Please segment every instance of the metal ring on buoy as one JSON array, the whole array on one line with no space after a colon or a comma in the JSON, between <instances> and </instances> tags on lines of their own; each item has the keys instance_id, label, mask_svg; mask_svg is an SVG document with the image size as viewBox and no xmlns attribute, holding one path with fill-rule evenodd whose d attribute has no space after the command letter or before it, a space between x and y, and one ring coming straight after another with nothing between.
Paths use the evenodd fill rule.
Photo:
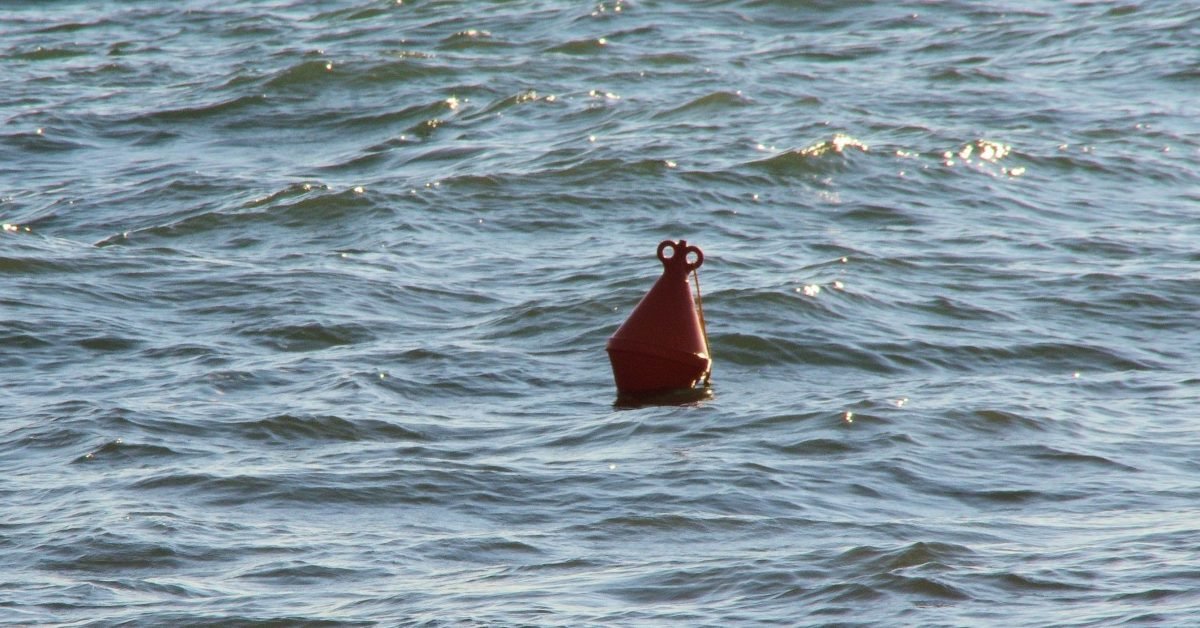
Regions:
<instances>
[{"instance_id":1,"label":"metal ring on buoy","mask_svg":"<svg viewBox=\"0 0 1200 628\"><path fill-rule=\"evenodd\" d=\"M703 264L704 258L702 251L698 247L692 246L688 246L686 240L681 240L677 242L665 240L659 244L657 251L657 258L666 266L677 265L681 264L686 272L691 272L696 270ZM672 250L672 257L667 257L664 255L665 251L669 246ZM696 258L694 262L688 262L688 255L695 254Z\"/></svg>"}]
</instances>

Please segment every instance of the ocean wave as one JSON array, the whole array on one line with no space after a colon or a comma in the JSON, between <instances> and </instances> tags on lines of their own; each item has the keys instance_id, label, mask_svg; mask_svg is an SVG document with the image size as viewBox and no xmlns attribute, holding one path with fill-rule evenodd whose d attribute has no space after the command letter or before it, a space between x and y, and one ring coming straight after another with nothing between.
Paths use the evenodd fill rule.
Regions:
<instances>
[{"instance_id":1,"label":"ocean wave","mask_svg":"<svg viewBox=\"0 0 1200 628\"><path fill-rule=\"evenodd\" d=\"M734 110L740 107L751 105L753 101L739 92L718 91L692 100L677 107L663 111L655 115L655 119L669 119L673 117L684 117L689 118L699 112L713 113L723 111Z\"/></svg>"},{"instance_id":2,"label":"ocean wave","mask_svg":"<svg viewBox=\"0 0 1200 628\"><path fill-rule=\"evenodd\" d=\"M784 175L814 175L828 172L830 168L835 170L845 167L847 160L853 159L852 153L866 153L870 150L865 144L847 135L838 134L829 140L821 141L804 148L789 150L767 158L749 162L748 165L777 176Z\"/></svg>"},{"instance_id":3,"label":"ocean wave","mask_svg":"<svg viewBox=\"0 0 1200 628\"><path fill-rule=\"evenodd\" d=\"M317 416L298 416L283 414L228 426L232 434L251 441L266 441L278 444L294 444L309 441L328 442L390 442L394 441L419 442L428 440L428 436L418 431L394 424L376 420L359 420L351 421L335 415Z\"/></svg>"}]
</instances>

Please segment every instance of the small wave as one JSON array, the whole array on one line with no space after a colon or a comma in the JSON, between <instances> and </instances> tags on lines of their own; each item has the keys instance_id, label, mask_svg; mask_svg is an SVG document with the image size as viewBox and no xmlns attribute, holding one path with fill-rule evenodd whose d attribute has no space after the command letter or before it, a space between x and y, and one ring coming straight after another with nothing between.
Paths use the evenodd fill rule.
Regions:
<instances>
[{"instance_id":1,"label":"small wave","mask_svg":"<svg viewBox=\"0 0 1200 628\"><path fill-rule=\"evenodd\" d=\"M822 615L826 617L843 615L848 616L856 616L860 613L855 609L864 603L882 600L887 597L886 592L865 584L854 582L839 582L823 586L814 591L806 592L805 598L815 598L820 601L824 602ZM851 606L838 606L846 603Z\"/></svg>"},{"instance_id":2,"label":"small wave","mask_svg":"<svg viewBox=\"0 0 1200 628\"><path fill-rule=\"evenodd\" d=\"M939 343L916 341L905 343L890 342L854 344L817 341L807 344L770 337L769 344L757 341L765 357L777 356L780 362L796 361L829 366L849 366L881 372L893 372L917 368L936 368L975 371L991 371L998 368L1024 365L1043 372L1071 373L1083 369L1110 371L1140 371L1156 368L1154 363L1127 356L1123 351L1103 346L1062 342L1045 342L996 345ZM742 356L736 351L727 352L744 363L753 364L752 358ZM718 354L728 359L726 348Z\"/></svg>"},{"instance_id":3,"label":"small wave","mask_svg":"<svg viewBox=\"0 0 1200 628\"><path fill-rule=\"evenodd\" d=\"M24 61L41 61L65 59L73 58L88 55L91 51L73 48L51 47L38 46L30 50L12 55L8 58Z\"/></svg>"},{"instance_id":4,"label":"small wave","mask_svg":"<svg viewBox=\"0 0 1200 628\"><path fill-rule=\"evenodd\" d=\"M650 65L658 67L665 66L686 66L696 64L700 62L698 57L688 53L678 52L671 52L657 53L643 54L638 60Z\"/></svg>"},{"instance_id":5,"label":"small wave","mask_svg":"<svg viewBox=\"0 0 1200 628\"><path fill-rule=\"evenodd\" d=\"M965 143L954 149L941 151L940 157L941 165L946 168L953 168L964 166L973 171L997 177L1017 178L1023 176L1027 171L1027 167L1023 165L1008 166L1012 157L1016 155L1011 145L990 139L980 138ZM899 150L897 155L907 157L909 154Z\"/></svg>"},{"instance_id":6,"label":"small wave","mask_svg":"<svg viewBox=\"0 0 1200 628\"><path fill-rule=\"evenodd\" d=\"M944 601L963 601L973 599L971 595L962 588L952 585L937 578L926 576L916 576L898 575L894 574L880 579L888 581L885 588L914 596L918 599L925 600L932 598Z\"/></svg>"},{"instance_id":7,"label":"small wave","mask_svg":"<svg viewBox=\"0 0 1200 628\"><path fill-rule=\"evenodd\" d=\"M79 346L94 352L107 353L129 351L138 348L142 343L140 339L122 337L109 335L96 335L76 341Z\"/></svg>"},{"instance_id":8,"label":"small wave","mask_svg":"<svg viewBox=\"0 0 1200 628\"><path fill-rule=\"evenodd\" d=\"M721 360L736 364L750 366L800 364L810 367L844 367L887 373L901 371L901 364L916 359L902 348L884 353L868 350L853 344L822 340L800 340L771 335L727 334L716 334L711 337L714 355L719 355ZM901 361L896 362L889 355Z\"/></svg>"},{"instance_id":9,"label":"small wave","mask_svg":"<svg viewBox=\"0 0 1200 628\"><path fill-rule=\"evenodd\" d=\"M1191 83L1200 82L1200 67L1195 68L1190 68L1171 72L1161 75L1162 79L1170 82Z\"/></svg>"},{"instance_id":10,"label":"small wave","mask_svg":"<svg viewBox=\"0 0 1200 628\"><path fill-rule=\"evenodd\" d=\"M114 21L107 18L103 18L93 21L70 21L54 24L41 28L36 29L34 32L43 34L60 33L75 33L91 29L108 27L114 25Z\"/></svg>"},{"instance_id":11,"label":"small wave","mask_svg":"<svg viewBox=\"0 0 1200 628\"><path fill-rule=\"evenodd\" d=\"M359 5L325 11L317 14L312 19L316 22L351 22L371 19L386 16L400 8L403 3L399 1L384 3L374 6L363 7Z\"/></svg>"},{"instance_id":12,"label":"small wave","mask_svg":"<svg viewBox=\"0 0 1200 628\"><path fill-rule=\"evenodd\" d=\"M1047 577L1039 577L1014 573L1006 573L999 576L1000 587L1018 593L1068 591L1092 591L1093 587L1060 579L1051 579Z\"/></svg>"},{"instance_id":13,"label":"small wave","mask_svg":"<svg viewBox=\"0 0 1200 628\"><path fill-rule=\"evenodd\" d=\"M971 67L967 68L957 66L940 68L930 74L929 78L937 82L968 83L972 82L999 83L1009 82L1008 77L977 67Z\"/></svg>"},{"instance_id":14,"label":"small wave","mask_svg":"<svg viewBox=\"0 0 1200 628\"><path fill-rule=\"evenodd\" d=\"M946 494L971 504L994 505L1001 505L1024 504L1041 500L1060 500L1065 499L1066 495L1053 495L1040 490L1024 489L982 489L978 490L950 490Z\"/></svg>"},{"instance_id":15,"label":"small wave","mask_svg":"<svg viewBox=\"0 0 1200 628\"><path fill-rule=\"evenodd\" d=\"M535 175L560 178L580 184L597 183L611 184L614 176L621 175L660 175L675 170L677 163L663 159L650 159L628 160L613 158L596 158L569 165L564 168L552 168L536 172Z\"/></svg>"},{"instance_id":16,"label":"small wave","mask_svg":"<svg viewBox=\"0 0 1200 628\"><path fill-rule=\"evenodd\" d=\"M126 443L122 438L117 438L73 460L73 464L90 463L109 463L124 462L136 460L144 462L150 459L177 456L182 454L165 446L134 443Z\"/></svg>"},{"instance_id":17,"label":"small wave","mask_svg":"<svg viewBox=\"0 0 1200 628\"><path fill-rule=\"evenodd\" d=\"M311 322L308 323L283 324L267 326L243 326L238 329L238 333L255 339L266 346L285 352L299 352L318 351L335 347L363 343L374 339L374 333L368 328L362 325L353 323L327 323Z\"/></svg>"},{"instance_id":18,"label":"small wave","mask_svg":"<svg viewBox=\"0 0 1200 628\"><path fill-rule=\"evenodd\" d=\"M7 146L24 152L35 153L55 153L71 151L89 148L94 148L94 145L71 139L59 133L56 129L40 127L33 130L0 135L0 146Z\"/></svg>"},{"instance_id":19,"label":"small wave","mask_svg":"<svg viewBox=\"0 0 1200 628\"><path fill-rule=\"evenodd\" d=\"M594 426L589 426L585 429L553 433L545 442L545 446L569 448L582 447L594 447L600 444L626 442L635 436L664 431L678 431L678 428L672 428L668 426L659 426L645 425L638 421L630 420L619 420L617 421L606 421Z\"/></svg>"},{"instance_id":20,"label":"small wave","mask_svg":"<svg viewBox=\"0 0 1200 628\"><path fill-rule=\"evenodd\" d=\"M434 559L491 564L510 564L516 562L524 562L546 554L544 549L521 540L502 536L487 536L450 537L417 544L411 550Z\"/></svg>"},{"instance_id":21,"label":"small wave","mask_svg":"<svg viewBox=\"0 0 1200 628\"><path fill-rule=\"evenodd\" d=\"M596 38L579 39L552 46L546 49L545 52L572 55L590 55L604 52L608 44L604 37Z\"/></svg>"},{"instance_id":22,"label":"small wave","mask_svg":"<svg viewBox=\"0 0 1200 628\"><path fill-rule=\"evenodd\" d=\"M203 381L221 394L232 392L246 392L260 390L285 384L287 380L270 370L251 371L237 370L213 370L203 375ZM225 311L223 307L216 311Z\"/></svg>"},{"instance_id":23,"label":"small wave","mask_svg":"<svg viewBox=\"0 0 1200 628\"><path fill-rule=\"evenodd\" d=\"M969 412L951 411L948 415L948 419L958 424L964 424L974 428L990 432L999 432L1010 434L1017 430L1030 430L1041 431L1047 428L1046 423L1031 415L1032 413L1019 413L1014 411L988 408L975 410Z\"/></svg>"},{"instance_id":24,"label":"small wave","mask_svg":"<svg viewBox=\"0 0 1200 628\"><path fill-rule=\"evenodd\" d=\"M367 570L319 565L298 561L282 565L270 564L259 566L236 575L237 578L272 581L277 584L284 584L290 586L299 586L312 585L331 580L343 581L367 573Z\"/></svg>"},{"instance_id":25,"label":"small wave","mask_svg":"<svg viewBox=\"0 0 1200 628\"><path fill-rule=\"evenodd\" d=\"M15 252L10 249L0 256L0 272L9 277L34 275L55 274L66 272L71 266L64 261L56 260L49 256L41 257L41 253L35 252L29 256L10 256ZM1 233L0 238L5 236Z\"/></svg>"},{"instance_id":26,"label":"small wave","mask_svg":"<svg viewBox=\"0 0 1200 628\"><path fill-rule=\"evenodd\" d=\"M718 91L698 98L672 109L661 112L654 115L654 119L667 119L684 115L712 114L751 105L753 101L745 96L740 92Z\"/></svg>"},{"instance_id":27,"label":"small wave","mask_svg":"<svg viewBox=\"0 0 1200 628\"><path fill-rule=\"evenodd\" d=\"M1043 445L1036 445L1027 447L1021 447L1030 457L1055 463L1065 463L1075 465L1091 465L1112 468L1124 471L1137 472L1139 469L1096 454L1077 453Z\"/></svg>"},{"instance_id":28,"label":"small wave","mask_svg":"<svg viewBox=\"0 0 1200 628\"><path fill-rule=\"evenodd\" d=\"M317 182L299 182L291 184L280 190L242 203L240 211L223 208L195 212L171 222L115 234L97 241L94 246L103 247L134 244L142 239L157 238L168 239L185 238L225 231L230 234L229 246L240 247L257 242L262 233L252 228L256 225L273 224L289 228L305 229L327 225L371 214L370 210L379 208L361 186L334 191L325 184ZM205 190L205 185L184 181L179 184L185 186L193 185Z\"/></svg>"},{"instance_id":29,"label":"small wave","mask_svg":"<svg viewBox=\"0 0 1200 628\"><path fill-rule=\"evenodd\" d=\"M360 127L374 130L385 129L393 125L404 124L410 127L423 121L435 118L449 110L446 100L442 99L390 110L379 110L355 111L350 114L339 119L338 124L345 127Z\"/></svg>"},{"instance_id":30,"label":"small wave","mask_svg":"<svg viewBox=\"0 0 1200 628\"><path fill-rule=\"evenodd\" d=\"M244 114L246 110L263 105L268 100L262 95L243 95L210 103L186 107L167 109L145 114L131 121L155 125L163 123L174 124L185 122L204 121L216 118L227 117L231 118Z\"/></svg>"},{"instance_id":31,"label":"small wave","mask_svg":"<svg viewBox=\"0 0 1200 628\"><path fill-rule=\"evenodd\" d=\"M429 118L407 128L406 131L415 136L423 139L427 139L433 136L436 130L445 124L445 120L438 118Z\"/></svg>"},{"instance_id":32,"label":"small wave","mask_svg":"<svg viewBox=\"0 0 1200 628\"><path fill-rule=\"evenodd\" d=\"M364 85L386 85L450 75L456 71L453 66L440 63L438 57L430 53L408 50L392 52L390 60L375 63L359 69L348 80L354 83L360 83Z\"/></svg>"},{"instance_id":33,"label":"small wave","mask_svg":"<svg viewBox=\"0 0 1200 628\"><path fill-rule=\"evenodd\" d=\"M445 162L454 162L465 163L471 159L488 153L488 148L484 146L435 146L415 153L403 161L404 164L415 164Z\"/></svg>"},{"instance_id":34,"label":"small wave","mask_svg":"<svg viewBox=\"0 0 1200 628\"><path fill-rule=\"evenodd\" d=\"M871 546L862 546L851 549L837 556L833 562L839 565L856 565L860 571L886 573L895 570L923 566L929 564L971 564L978 560L976 552L967 546L942 542L916 542L904 546L888 549Z\"/></svg>"},{"instance_id":35,"label":"small wave","mask_svg":"<svg viewBox=\"0 0 1200 628\"><path fill-rule=\"evenodd\" d=\"M759 517L746 517L731 515L707 515L688 513L659 512L642 514L626 514L607 517L590 523L572 526L568 529L573 533L588 536L594 535L599 538L611 538L612 534L624 535L682 534L727 532L739 530L756 530L764 523Z\"/></svg>"},{"instance_id":36,"label":"small wave","mask_svg":"<svg viewBox=\"0 0 1200 628\"><path fill-rule=\"evenodd\" d=\"M1156 364L1128 357L1123 351L1103 346L1065 342L1041 342L1019 345L1012 347L964 347L966 354L966 363L976 362L985 365L1008 362L1025 362L1037 365L1042 368L1062 372L1071 372L1082 368L1115 371L1139 371L1157 368Z\"/></svg>"},{"instance_id":37,"label":"small wave","mask_svg":"<svg viewBox=\"0 0 1200 628\"><path fill-rule=\"evenodd\" d=\"M278 72L265 81L264 87L285 92L299 88L308 87L315 83L329 79L335 67L331 61L323 60L306 60Z\"/></svg>"},{"instance_id":38,"label":"small wave","mask_svg":"<svg viewBox=\"0 0 1200 628\"><path fill-rule=\"evenodd\" d=\"M14 329L19 325L28 325L20 321L0 321L0 344L10 349L0 360L0 364L15 366L27 361L19 354L24 351L54 346L56 342L33 329L23 330Z\"/></svg>"},{"instance_id":39,"label":"small wave","mask_svg":"<svg viewBox=\"0 0 1200 628\"><path fill-rule=\"evenodd\" d=\"M489 31L481 29L466 29L452 34L439 41L439 48L446 50L453 50L457 51L483 48L506 47L514 45L497 38Z\"/></svg>"},{"instance_id":40,"label":"small wave","mask_svg":"<svg viewBox=\"0 0 1200 628\"><path fill-rule=\"evenodd\" d=\"M801 149L794 149L763 159L750 162L749 166L777 175L814 174L824 173L830 166L841 166L846 163L845 158L853 152L868 153L869 147L860 141L845 134L836 134L829 140L822 141Z\"/></svg>"},{"instance_id":41,"label":"small wave","mask_svg":"<svg viewBox=\"0 0 1200 628\"><path fill-rule=\"evenodd\" d=\"M1098 235L1094 235L1087 237L1064 237L1049 239L1048 244L1077 254L1100 255L1117 260L1139 258L1145 256L1146 251L1132 242ZM1101 272L1083 275L1080 279L1084 282L1093 284L1098 287L1104 287L1120 281L1122 277L1111 273Z\"/></svg>"},{"instance_id":42,"label":"small wave","mask_svg":"<svg viewBox=\"0 0 1200 628\"><path fill-rule=\"evenodd\" d=\"M495 115L511 108L529 103L550 104L561 103L560 99L555 94L540 94L537 90L528 89L519 92L498 98L487 106L481 111L474 114L470 119L477 119L483 117Z\"/></svg>"},{"instance_id":43,"label":"small wave","mask_svg":"<svg viewBox=\"0 0 1200 628\"><path fill-rule=\"evenodd\" d=\"M816 438L803 440L792 444L770 444L771 448L783 453L791 455L813 456L828 455L840 455L854 452L860 449L857 445L827 438Z\"/></svg>"},{"instance_id":44,"label":"small wave","mask_svg":"<svg viewBox=\"0 0 1200 628\"><path fill-rule=\"evenodd\" d=\"M169 360L177 364L181 364L189 362L199 362L214 366L224 364L226 361L219 351L213 346L190 342L182 342L148 347L139 354L145 358L155 360Z\"/></svg>"},{"instance_id":45,"label":"small wave","mask_svg":"<svg viewBox=\"0 0 1200 628\"><path fill-rule=\"evenodd\" d=\"M109 575L115 571L152 569L173 570L185 564L187 557L170 545L159 543L128 539L109 531L79 536L64 544L54 543L45 544L38 548L42 567L58 572L88 572Z\"/></svg>"},{"instance_id":46,"label":"small wave","mask_svg":"<svg viewBox=\"0 0 1200 628\"><path fill-rule=\"evenodd\" d=\"M596 317L609 313L608 309L595 302L582 300L577 302L567 301L561 304L548 304L543 301L528 302L496 311L495 316L481 326L482 337L490 339L523 338L546 340L553 338L565 345L570 346L581 340L596 336L599 327L579 327L596 321ZM563 279L553 283L560 290L571 284L572 279ZM599 278L586 273L578 276L579 282Z\"/></svg>"},{"instance_id":47,"label":"small wave","mask_svg":"<svg viewBox=\"0 0 1200 628\"><path fill-rule=\"evenodd\" d=\"M505 570L505 574L522 575L527 575L564 573L568 574L586 570L592 571L601 569L609 563L599 559L587 557L573 557L560 560L545 562L532 562L509 567Z\"/></svg>"},{"instance_id":48,"label":"small wave","mask_svg":"<svg viewBox=\"0 0 1200 628\"><path fill-rule=\"evenodd\" d=\"M927 301L916 304L916 309L938 317L944 317L962 321L978 321L999 322L1012 320L1011 315L974 304L944 296L938 296Z\"/></svg>"},{"instance_id":49,"label":"small wave","mask_svg":"<svg viewBox=\"0 0 1200 628\"><path fill-rule=\"evenodd\" d=\"M252 200L242 204L243 208L247 209L256 208L261 206L277 204L315 191L328 191L331 187L322 183L313 181L294 182L280 190Z\"/></svg>"},{"instance_id":50,"label":"small wave","mask_svg":"<svg viewBox=\"0 0 1200 628\"><path fill-rule=\"evenodd\" d=\"M882 227L914 227L922 224L926 221L913 215L900 207L867 204L853 207L845 213L847 219L880 225Z\"/></svg>"},{"instance_id":51,"label":"small wave","mask_svg":"<svg viewBox=\"0 0 1200 628\"><path fill-rule=\"evenodd\" d=\"M292 443L300 441L344 441L348 442L369 441L423 441L427 439L422 433L389 423L371 420L350 421L334 415L300 415L282 414L259 420L235 424L231 428L240 437L256 441L269 441L279 443Z\"/></svg>"}]
</instances>

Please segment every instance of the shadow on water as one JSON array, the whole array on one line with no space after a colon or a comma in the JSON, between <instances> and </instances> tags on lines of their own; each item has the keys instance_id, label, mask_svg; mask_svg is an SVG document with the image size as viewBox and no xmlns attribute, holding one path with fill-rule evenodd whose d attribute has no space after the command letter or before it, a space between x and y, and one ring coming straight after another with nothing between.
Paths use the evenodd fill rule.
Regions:
<instances>
[{"instance_id":1,"label":"shadow on water","mask_svg":"<svg viewBox=\"0 0 1200 628\"><path fill-rule=\"evenodd\" d=\"M682 389L672 389L635 394L625 393L619 393L613 404L615 410L629 410L652 406L679 406L698 405L713 398L714 394L711 386L706 385L701 387Z\"/></svg>"}]
</instances>

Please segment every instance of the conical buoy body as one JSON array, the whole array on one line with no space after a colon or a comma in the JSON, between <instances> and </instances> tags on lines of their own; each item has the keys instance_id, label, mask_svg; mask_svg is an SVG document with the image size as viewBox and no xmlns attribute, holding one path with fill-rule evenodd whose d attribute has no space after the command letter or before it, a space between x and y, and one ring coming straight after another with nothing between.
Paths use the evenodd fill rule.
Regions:
<instances>
[{"instance_id":1,"label":"conical buoy body","mask_svg":"<svg viewBox=\"0 0 1200 628\"><path fill-rule=\"evenodd\" d=\"M703 263L703 253L683 240L676 242L666 240L658 246L658 258L664 265L664 272L623 323L608 341L607 347L618 392L625 394L640 394L693 387L710 373L711 364L704 327L691 292L688 275ZM664 255L669 248L674 252L670 257Z\"/></svg>"}]
</instances>

